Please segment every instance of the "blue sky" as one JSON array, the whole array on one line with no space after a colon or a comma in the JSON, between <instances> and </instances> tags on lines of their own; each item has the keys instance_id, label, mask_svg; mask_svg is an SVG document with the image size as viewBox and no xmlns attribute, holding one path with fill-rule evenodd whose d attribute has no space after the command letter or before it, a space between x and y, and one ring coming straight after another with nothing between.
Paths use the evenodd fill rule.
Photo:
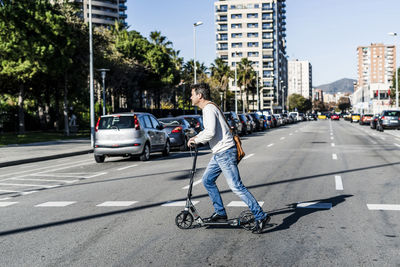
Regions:
<instances>
[{"instance_id":1,"label":"blue sky","mask_svg":"<svg viewBox=\"0 0 400 267\"><path fill-rule=\"evenodd\" d=\"M287 0L287 54L290 59L309 60L313 67L313 86L329 83L342 78L357 78L357 59L356 50L357 46L364 46L374 43L395 44L400 47L400 36L396 38L387 35L388 32L400 32L400 0ZM130 30L136 30L148 38L150 31L159 31L171 41L175 49L181 51L180 55L187 61L193 58L193 23L199 21L205 23L196 29L196 59L209 66L216 57L215 44L214 1L208 0L128 0L127 21Z\"/></svg>"}]
</instances>

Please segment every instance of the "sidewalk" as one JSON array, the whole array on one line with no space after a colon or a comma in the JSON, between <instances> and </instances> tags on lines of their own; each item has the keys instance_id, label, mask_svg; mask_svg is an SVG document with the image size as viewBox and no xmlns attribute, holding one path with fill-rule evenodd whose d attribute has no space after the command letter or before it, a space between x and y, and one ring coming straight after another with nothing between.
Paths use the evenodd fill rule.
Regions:
<instances>
[{"instance_id":1,"label":"sidewalk","mask_svg":"<svg viewBox=\"0 0 400 267\"><path fill-rule=\"evenodd\" d=\"M72 140L65 140L46 142L35 143L18 145L12 145L0 147L0 168L3 167L46 160L66 157L83 154L92 153L93 151L90 145L90 139L76 139Z\"/></svg>"}]
</instances>

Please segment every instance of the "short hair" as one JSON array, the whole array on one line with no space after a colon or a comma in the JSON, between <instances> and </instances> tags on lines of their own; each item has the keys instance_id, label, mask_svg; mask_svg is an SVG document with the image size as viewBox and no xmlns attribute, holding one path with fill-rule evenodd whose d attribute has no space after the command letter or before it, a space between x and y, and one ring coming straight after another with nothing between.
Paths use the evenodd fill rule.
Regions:
<instances>
[{"instance_id":1,"label":"short hair","mask_svg":"<svg viewBox=\"0 0 400 267\"><path fill-rule=\"evenodd\" d=\"M208 84L203 82L204 83L194 84L191 86L192 90L195 90L195 93L198 94L202 94L203 98L206 100L211 100L211 95L210 88Z\"/></svg>"}]
</instances>

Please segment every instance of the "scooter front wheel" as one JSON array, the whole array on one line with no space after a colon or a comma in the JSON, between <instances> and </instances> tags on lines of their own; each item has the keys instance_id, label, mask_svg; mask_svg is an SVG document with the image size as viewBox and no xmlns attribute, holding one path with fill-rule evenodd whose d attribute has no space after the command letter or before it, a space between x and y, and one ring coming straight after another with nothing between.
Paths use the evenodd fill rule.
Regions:
<instances>
[{"instance_id":1,"label":"scooter front wheel","mask_svg":"<svg viewBox=\"0 0 400 267\"><path fill-rule=\"evenodd\" d=\"M177 215L175 219L175 222L178 227L178 228L183 229L188 229L191 227L194 220L193 221L193 216L188 212L187 211L183 211Z\"/></svg>"},{"instance_id":2,"label":"scooter front wheel","mask_svg":"<svg viewBox=\"0 0 400 267\"><path fill-rule=\"evenodd\" d=\"M253 214L250 210L246 210L242 212L241 213L239 217L240 225L240 226L246 230L253 230L255 226L255 219Z\"/></svg>"}]
</instances>

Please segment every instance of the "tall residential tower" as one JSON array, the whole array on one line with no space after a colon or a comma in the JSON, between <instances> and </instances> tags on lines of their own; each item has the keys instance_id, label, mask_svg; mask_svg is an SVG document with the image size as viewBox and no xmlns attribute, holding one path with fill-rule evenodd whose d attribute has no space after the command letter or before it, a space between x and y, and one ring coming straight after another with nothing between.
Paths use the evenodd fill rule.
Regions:
<instances>
[{"instance_id":1,"label":"tall residential tower","mask_svg":"<svg viewBox=\"0 0 400 267\"><path fill-rule=\"evenodd\" d=\"M295 94L299 94L306 98L311 100L312 96L312 67L309 61L290 60L288 63L288 95Z\"/></svg>"},{"instance_id":2,"label":"tall residential tower","mask_svg":"<svg viewBox=\"0 0 400 267\"><path fill-rule=\"evenodd\" d=\"M281 112L286 104L287 90L287 68L285 32L286 19L285 0L220 0L215 2L216 32L216 44L217 56L225 60L233 71L236 67L237 63L243 58L248 58L249 61L253 62L253 68L258 72L261 79L260 90L260 94L253 99L249 96L250 101L249 105L250 109L258 109L254 104L259 98L261 110L272 110ZM233 79L230 85L231 90L235 90Z\"/></svg>"},{"instance_id":3,"label":"tall residential tower","mask_svg":"<svg viewBox=\"0 0 400 267\"><path fill-rule=\"evenodd\" d=\"M92 0L92 22L94 26L102 26L106 27L113 26L116 20L121 23L126 27L128 23L124 22L127 17L126 12L127 8L126 4L127 0ZM82 3L81 12L86 23L89 19L89 0L74 0L78 3Z\"/></svg>"}]
</instances>

